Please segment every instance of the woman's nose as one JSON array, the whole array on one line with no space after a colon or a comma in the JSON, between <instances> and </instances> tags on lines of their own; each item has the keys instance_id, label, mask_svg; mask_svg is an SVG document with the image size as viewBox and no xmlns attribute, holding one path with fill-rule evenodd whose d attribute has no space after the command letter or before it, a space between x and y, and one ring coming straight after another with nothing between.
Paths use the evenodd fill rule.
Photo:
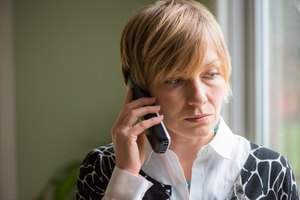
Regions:
<instances>
[{"instance_id":1,"label":"woman's nose","mask_svg":"<svg viewBox=\"0 0 300 200\"><path fill-rule=\"evenodd\" d=\"M192 80L188 86L189 87L187 91L188 91L188 104L194 106L199 106L206 103L207 101L206 91L206 87L204 83L202 82L200 78L198 79Z\"/></svg>"}]
</instances>

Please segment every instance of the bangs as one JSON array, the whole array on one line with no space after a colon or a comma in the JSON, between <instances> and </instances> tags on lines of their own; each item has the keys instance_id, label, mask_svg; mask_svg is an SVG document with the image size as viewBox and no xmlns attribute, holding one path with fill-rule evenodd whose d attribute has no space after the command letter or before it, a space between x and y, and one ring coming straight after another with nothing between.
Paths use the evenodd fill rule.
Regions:
<instances>
[{"instance_id":1,"label":"bangs","mask_svg":"<svg viewBox=\"0 0 300 200\"><path fill-rule=\"evenodd\" d=\"M147 83L150 87L154 84L161 83L167 79L178 76L185 78L190 78L195 72L199 70L207 49L208 43L206 31L205 19L198 15L189 12L187 13L180 13L179 18L188 18L191 20L176 20L170 20L168 25L164 24L163 29L162 27L163 35L158 33L152 38L160 38L156 40L151 40L154 44L145 47L152 46L152 50L147 52L147 58L144 60L151 61L146 64L148 78Z\"/></svg>"},{"instance_id":2,"label":"bangs","mask_svg":"<svg viewBox=\"0 0 300 200\"><path fill-rule=\"evenodd\" d=\"M195 73L201 70L201 65L203 61L208 44L206 40L201 40L199 39L196 44L192 42L192 46L189 48L189 52L182 53L182 52L178 53L178 56L175 56L170 59L171 61L167 62L164 66L157 70L156 75L153 80L152 84L160 84L167 80L174 79L172 78L178 77L186 79L188 79L192 78Z\"/></svg>"},{"instance_id":3,"label":"bangs","mask_svg":"<svg viewBox=\"0 0 300 200\"><path fill-rule=\"evenodd\" d=\"M160 84L168 80L174 79L179 77L185 79L190 79L197 73L202 70L206 66L203 66L203 60L209 45L214 49L221 63L221 68L224 79L228 82L230 77L231 69L229 54L227 49L222 35L217 34L216 30L212 30L212 27L206 26L203 30L199 37L194 39L196 40L192 42L189 42L190 46L184 48L188 48L188 51L181 52L180 50L171 57L161 68L156 68L155 76L150 80L152 80L149 85L151 86L154 84ZM187 43L184 44L187 45Z\"/></svg>"}]
</instances>

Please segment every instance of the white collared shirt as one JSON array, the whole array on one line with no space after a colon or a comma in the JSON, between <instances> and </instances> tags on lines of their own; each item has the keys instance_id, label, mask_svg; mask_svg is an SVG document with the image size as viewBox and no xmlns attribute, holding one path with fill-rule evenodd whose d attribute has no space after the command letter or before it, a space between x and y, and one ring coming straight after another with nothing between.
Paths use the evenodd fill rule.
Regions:
<instances>
[{"instance_id":1,"label":"white collared shirt","mask_svg":"<svg viewBox=\"0 0 300 200\"><path fill-rule=\"evenodd\" d=\"M149 144L147 146L145 163L143 164L142 169L145 173L157 181L172 186L172 193L171 200L222 200L227 199L232 192L232 187L248 157L250 152L250 142L243 137L233 134L221 117L218 132L211 142L200 149L196 158L193 164L192 171L190 193L188 190L184 174L176 154L170 150L163 154L157 154L153 152ZM141 200L144 194L153 184L141 176L135 176L116 167L115 168L103 199Z\"/></svg>"}]
</instances>

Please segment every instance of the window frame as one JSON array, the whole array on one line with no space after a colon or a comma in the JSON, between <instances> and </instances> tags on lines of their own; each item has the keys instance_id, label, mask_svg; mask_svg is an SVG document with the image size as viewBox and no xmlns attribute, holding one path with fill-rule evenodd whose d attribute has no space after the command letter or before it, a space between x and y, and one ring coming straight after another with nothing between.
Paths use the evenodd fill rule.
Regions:
<instances>
[{"instance_id":1,"label":"window frame","mask_svg":"<svg viewBox=\"0 0 300 200\"><path fill-rule=\"evenodd\" d=\"M270 122L269 109L269 72L268 70L269 54L268 50L269 46L269 32L268 19L269 13L268 0L264 1L256 0L251 1L241 0L215 0L216 10L216 16L224 33L229 49L232 61L232 70L231 85L233 93L233 97L229 104L225 104L223 108L222 114L232 129L234 133L241 135L261 145L268 147L270 146L270 133L269 126Z\"/></svg>"}]
</instances>

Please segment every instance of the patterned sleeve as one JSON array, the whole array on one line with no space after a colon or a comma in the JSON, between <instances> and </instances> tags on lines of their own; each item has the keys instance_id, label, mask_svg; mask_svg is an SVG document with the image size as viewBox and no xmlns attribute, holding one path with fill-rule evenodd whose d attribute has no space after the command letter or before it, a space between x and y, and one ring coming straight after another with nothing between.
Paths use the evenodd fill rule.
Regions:
<instances>
[{"instance_id":1,"label":"patterned sleeve","mask_svg":"<svg viewBox=\"0 0 300 200\"><path fill-rule=\"evenodd\" d=\"M244 194L248 199L281 199L298 200L299 196L296 183L292 169L285 157L278 153L264 147L259 146L251 142L251 152L242 170L241 175L241 182Z\"/></svg>"},{"instance_id":2,"label":"patterned sleeve","mask_svg":"<svg viewBox=\"0 0 300 200\"><path fill-rule=\"evenodd\" d=\"M287 192L281 196L286 197L287 197L287 199L295 200L299 200L299 195L296 182L294 176L294 174L291 167L288 162L286 158L284 158L286 163L286 172L283 181L282 185L282 189L283 193L285 191Z\"/></svg>"},{"instance_id":3,"label":"patterned sleeve","mask_svg":"<svg viewBox=\"0 0 300 200\"><path fill-rule=\"evenodd\" d=\"M80 167L79 178L78 176L76 187L76 200L99 199L99 200L103 197L113 171L115 164L115 158L112 144L108 144L110 145L103 146L90 152L83 161Z\"/></svg>"}]
</instances>

